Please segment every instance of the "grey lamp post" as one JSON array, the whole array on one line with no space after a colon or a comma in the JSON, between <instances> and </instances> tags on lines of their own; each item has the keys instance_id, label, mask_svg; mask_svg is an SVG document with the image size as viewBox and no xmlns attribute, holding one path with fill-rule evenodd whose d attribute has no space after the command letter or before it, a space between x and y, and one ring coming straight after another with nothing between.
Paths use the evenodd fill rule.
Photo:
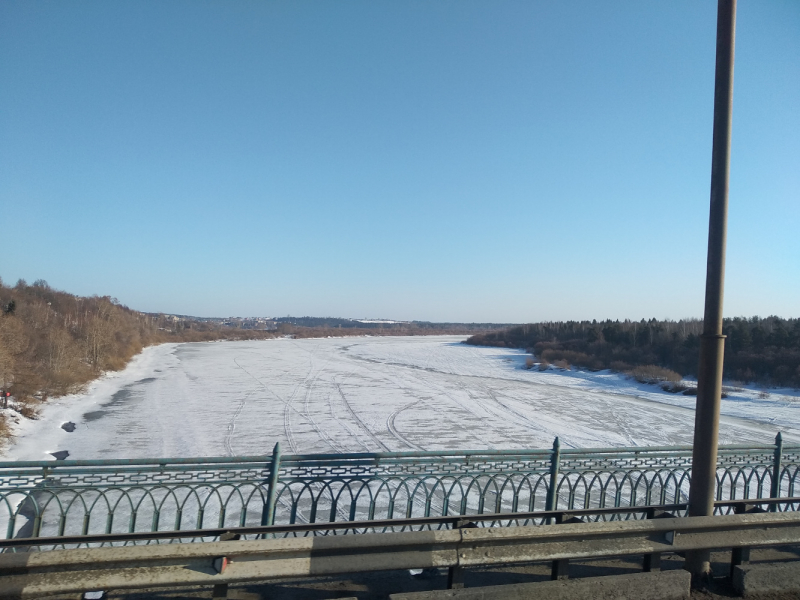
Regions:
<instances>
[{"instance_id":1,"label":"grey lamp post","mask_svg":"<svg viewBox=\"0 0 800 600\"><path fill-rule=\"evenodd\" d=\"M701 337L697 396L689 506L689 516L708 516L713 514L716 478L716 470L724 345L725 338L722 334L722 319L730 155L736 0L718 0L711 188L706 290L703 333ZM687 553L686 567L693 575L702 579L710 575L709 551Z\"/></svg>"}]
</instances>

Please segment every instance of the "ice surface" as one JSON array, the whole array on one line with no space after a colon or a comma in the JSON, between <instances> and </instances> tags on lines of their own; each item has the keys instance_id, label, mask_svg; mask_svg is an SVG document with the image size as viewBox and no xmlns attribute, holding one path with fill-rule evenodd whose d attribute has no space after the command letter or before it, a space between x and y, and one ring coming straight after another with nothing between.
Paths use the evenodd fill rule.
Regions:
<instances>
[{"instance_id":1,"label":"ice surface","mask_svg":"<svg viewBox=\"0 0 800 600\"><path fill-rule=\"evenodd\" d=\"M549 448L557 435L565 447L594 447L684 444L692 443L694 397L670 394L608 372L525 370L526 354L515 350L466 346L458 336L433 337L376 337L172 344L146 348L123 372L108 374L91 385L87 393L51 400L38 421L23 421L16 431L16 443L5 450L6 460L52 460L51 452L69 451L69 459L131 458L269 454L278 440L286 453ZM771 443L779 429L792 441L800 440L800 400L796 391L772 391L768 398L759 398L756 390L744 390L723 401L720 443ZM74 422L74 432L61 426Z\"/></svg>"}]
</instances>

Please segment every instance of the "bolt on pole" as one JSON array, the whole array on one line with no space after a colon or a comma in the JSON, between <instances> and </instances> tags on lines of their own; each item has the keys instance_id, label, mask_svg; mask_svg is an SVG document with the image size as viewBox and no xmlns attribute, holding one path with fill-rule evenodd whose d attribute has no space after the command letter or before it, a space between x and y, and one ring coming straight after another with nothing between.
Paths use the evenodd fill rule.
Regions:
<instances>
[{"instance_id":1,"label":"bolt on pole","mask_svg":"<svg viewBox=\"0 0 800 600\"><path fill-rule=\"evenodd\" d=\"M714 110L709 229L704 324L703 333L701 337L695 424L689 504L689 516L708 516L713 514L715 494L717 453L724 347L725 337L722 333L722 319L729 177L735 29L736 0L718 0ZM703 551L687 554L686 567L695 575L706 578L710 573L709 552Z\"/></svg>"}]
</instances>

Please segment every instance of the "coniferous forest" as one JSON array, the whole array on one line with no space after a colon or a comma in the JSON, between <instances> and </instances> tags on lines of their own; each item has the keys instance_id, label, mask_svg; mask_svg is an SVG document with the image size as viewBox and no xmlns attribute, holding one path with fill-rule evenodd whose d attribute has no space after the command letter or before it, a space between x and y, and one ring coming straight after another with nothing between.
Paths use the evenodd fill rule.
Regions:
<instances>
[{"instance_id":1,"label":"coniferous forest","mask_svg":"<svg viewBox=\"0 0 800 600\"><path fill-rule=\"evenodd\" d=\"M526 349L544 364L572 365L593 370L609 369L627 373L638 367L653 365L674 371L683 376L696 376L699 357L699 337L702 332L702 321L696 318L676 321L651 319L638 321L578 321L534 323L512 327L502 331L477 334L466 340L470 344ZM800 320L772 317L730 318L724 320L723 332L727 337L725 344L724 377L730 381L767 386L800 388Z\"/></svg>"}]
</instances>

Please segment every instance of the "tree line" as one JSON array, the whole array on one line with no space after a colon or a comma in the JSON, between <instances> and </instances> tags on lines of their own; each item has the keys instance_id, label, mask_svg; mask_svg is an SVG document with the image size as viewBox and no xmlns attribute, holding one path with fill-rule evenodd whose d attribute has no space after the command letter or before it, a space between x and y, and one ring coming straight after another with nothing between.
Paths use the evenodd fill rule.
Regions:
<instances>
[{"instance_id":1,"label":"tree line","mask_svg":"<svg viewBox=\"0 0 800 600\"><path fill-rule=\"evenodd\" d=\"M525 349L545 362L569 364L594 370L609 369L620 372L629 372L636 367L653 365L672 370L683 376L696 376L699 358L699 343L703 325L700 319L667 320L643 319L639 321L626 320L547 322L525 324L500 331L477 334L466 340L470 344ZM723 319L723 332L725 336L724 376L727 380L770 386L800 388L800 319L785 319L775 316L756 318L739 317Z\"/></svg>"},{"instance_id":2,"label":"tree line","mask_svg":"<svg viewBox=\"0 0 800 600\"><path fill-rule=\"evenodd\" d=\"M439 322L417 321L373 321L373 322L331 317L312 317L308 316L298 317L289 316L276 318L275 321L280 324L286 324L299 327L321 329L355 329L378 330L381 335L399 331L399 335L411 335L444 333L449 334L468 334L477 331L498 330L509 326L509 324L480 323Z\"/></svg>"}]
</instances>

